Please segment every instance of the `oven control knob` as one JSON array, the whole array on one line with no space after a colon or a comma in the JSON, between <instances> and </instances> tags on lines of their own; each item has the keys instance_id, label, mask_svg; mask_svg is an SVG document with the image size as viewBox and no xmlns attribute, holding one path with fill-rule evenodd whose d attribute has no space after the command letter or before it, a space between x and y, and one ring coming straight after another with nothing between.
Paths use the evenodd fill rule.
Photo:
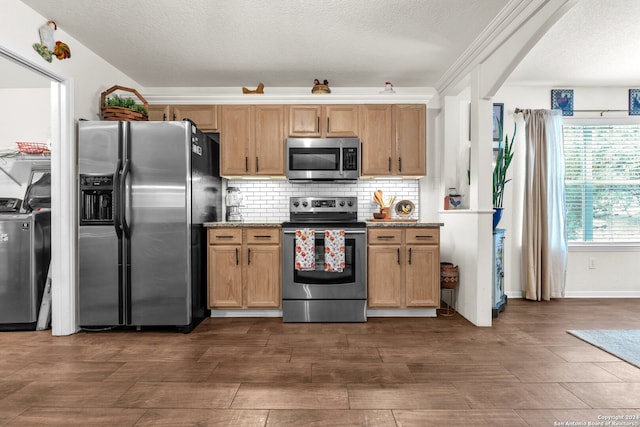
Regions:
<instances>
[{"instance_id":1,"label":"oven control knob","mask_svg":"<svg viewBox=\"0 0 640 427\"><path fill-rule=\"evenodd\" d=\"M299 202L298 201L294 201L293 204L294 207L298 207L299 206Z\"/></svg>"},{"instance_id":2,"label":"oven control knob","mask_svg":"<svg viewBox=\"0 0 640 427\"><path fill-rule=\"evenodd\" d=\"M307 208L306 207L308 206L308 202L304 201L302 203L303 207Z\"/></svg>"},{"instance_id":3,"label":"oven control knob","mask_svg":"<svg viewBox=\"0 0 640 427\"><path fill-rule=\"evenodd\" d=\"M353 206L353 202L352 201L348 201L347 203L349 207L352 207Z\"/></svg>"},{"instance_id":4,"label":"oven control knob","mask_svg":"<svg viewBox=\"0 0 640 427\"><path fill-rule=\"evenodd\" d=\"M345 204L345 202L344 201L340 201L339 204L342 208Z\"/></svg>"}]
</instances>

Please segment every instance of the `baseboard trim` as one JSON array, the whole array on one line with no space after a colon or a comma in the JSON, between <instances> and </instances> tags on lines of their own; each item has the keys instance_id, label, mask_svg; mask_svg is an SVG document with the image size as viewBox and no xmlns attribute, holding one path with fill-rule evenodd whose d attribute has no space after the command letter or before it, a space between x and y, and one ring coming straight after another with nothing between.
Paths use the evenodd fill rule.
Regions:
<instances>
[{"instance_id":1,"label":"baseboard trim","mask_svg":"<svg viewBox=\"0 0 640 427\"><path fill-rule=\"evenodd\" d=\"M615 292L607 291L568 291L564 293L566 298L640 298L640 291L613 291Z\"/></svg>"},{"instance_id":2,"label":"baseboard trim","mask_svg":"<svg viewBox=\"0 0 640 427\"><path fill-rule=\"evenodd\" d=\"M230 309L211 309L211 317L218 318L234 318L255 317L282 317L282 310L272 310L238 309L234 310Z\"/></svg>"},{"instance_id":3,"label":"baseboard trim","mask_svg":"<svg viewBox=\"0 0 640 427\"><path fill-rule=\"evenodd\" d=\"M565 298L640 298L640 291L571 291L566 291L565 294ZM509 298L520 299L524 298L523 293L521 292L507 292L506 294Z\"/></svg>"},{"instance_id":4,"label":"baseboard trim","mask_svg":"<svg viewBox=\"0 0 640 427\"><path fill-rule=\"evenodd\" d=\"M257 317L282 317L282 312L281 310L229 309L211 309L211 318L234 318ZM437 317L437 312L435 308L430 308L426 309L367 309L367 317Z\"/></svg>"},{"instance_id":5,"label":"baseboard trim","mask_svg":"<svg viewBox=\"0 0 640 427\"><path fill-rule=\"evenodd\" d=\"M430 309L367 309L367 317L437 317L437 312L435 308Z\"/></svg>"}]
</instances>

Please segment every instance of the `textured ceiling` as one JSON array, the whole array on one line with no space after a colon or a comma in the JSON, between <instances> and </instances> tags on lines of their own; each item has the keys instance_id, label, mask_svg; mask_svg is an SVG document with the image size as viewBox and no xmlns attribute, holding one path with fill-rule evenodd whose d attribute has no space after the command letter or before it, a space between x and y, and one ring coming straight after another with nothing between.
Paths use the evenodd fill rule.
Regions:
<instances>
[{"instance_id":1,"label":"textured ceiling","mask_svg":"<svg viewBox=\"0 0 640 427\"><path fill-rule=\"evenodd\" d=\"M94 1L82 0L21 0L43 16L57 21L61 28L145 87L215 86L254 86L261 81L268 86L311 86L313 78L328 79L332 86L382 86L386 80L397 86L434 86L451 65L508 1L504 0L327 0L321 3L302 0L127 0ZM640 87L640 50L632 31L640 20L640 0L578 0L575 6L553 26L531 50L509 78L507 84ZM30 74L0 58L0 75L9 77L17 69L19 77L4 78L0 86L49 85L40 77L33 83L23 80Z\"/></svg>"},{"instance_id":2,"label":"textured ceiling","mask_svg":"<svg viewBox=\"0 0 640 427\"><path fill-rule=\"evenodd\" d=\"M267 86L309 86L315 78L328 80L332 86L383 86L385 81L391 81L397 86L417 86L434 87L441 76L505 5L508 0L325 0L321 2L305 0L124 0L97 1L76 0L22 0L26 4L45 17L56 21L59 27L145 87L216 86L254 86L261 81Z\"/></svg>"},{"instance_id":3,"label":"textured ceiling","mask_svg":"<svg viewBox=\"0 0 640 427\"><path fill-rule=\"evenodd\" d=\"M509 84L543 84L553 86L567 85L572 86L617 86L640 87L640 43L636 40L634 31L640 21L640 0L580 0L573 8L556 23L530 51L509 78Z\"/></svg>"}]
</instances>

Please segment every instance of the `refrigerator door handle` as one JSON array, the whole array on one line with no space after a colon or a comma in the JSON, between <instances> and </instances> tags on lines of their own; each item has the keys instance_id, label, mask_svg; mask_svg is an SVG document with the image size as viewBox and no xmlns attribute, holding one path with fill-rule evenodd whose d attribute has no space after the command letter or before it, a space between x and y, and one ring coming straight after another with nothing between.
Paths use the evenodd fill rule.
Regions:
<instances>
[{"instance_id":1,"label":"refrigerator door handle","mask_svg":"<svg viewBox=\"0 0 640 427\"><path fill-rule=\"evenodd\" d=\"M130 170L130 160L125 160L122 170L119 190L120 192L120 205L119 212L121 216L121 227L124 234L126 238L130 238L130 229L127 220L127 212L128 206L126 202L127 196L127 180Z\"/></svg>"},{"instance_id":2,"label":"refrigerator door handle","mask_svg":"<svg viewBox=\"0 0 640 427\"><path fill-rule=\"evenodd\" d=\"M113 200L113 216L114 224L118 238L122 238L122 227L121 210L122 202L120 192L120 177L122 165L122 162L119 158L116 165L116 172L114 175L114 186L113 184L114 191Z\"/></svg>"}]
</instances>

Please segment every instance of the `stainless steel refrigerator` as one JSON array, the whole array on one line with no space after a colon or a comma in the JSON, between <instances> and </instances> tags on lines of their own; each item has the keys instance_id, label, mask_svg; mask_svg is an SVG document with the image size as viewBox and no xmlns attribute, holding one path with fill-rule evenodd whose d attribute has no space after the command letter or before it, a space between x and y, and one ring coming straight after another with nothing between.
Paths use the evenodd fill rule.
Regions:
<instances>
[{"instance_id":1,"label":"stainless steel refrigerator","mask_svg":"<svg viewBox=\"0 0 640 427\"><path fill-rule=\"evenodd\" d=\"M86 329L98 329L116 326L169 326L189 331L211 312L207 311L206 285L206 231L202 223L218 221L222 209L221 180L219 176L219 146L214 134L204 135L189 120L165 122L80 121L78 125L79 245L79 325Z\"/></svg>"}]
</instances>

